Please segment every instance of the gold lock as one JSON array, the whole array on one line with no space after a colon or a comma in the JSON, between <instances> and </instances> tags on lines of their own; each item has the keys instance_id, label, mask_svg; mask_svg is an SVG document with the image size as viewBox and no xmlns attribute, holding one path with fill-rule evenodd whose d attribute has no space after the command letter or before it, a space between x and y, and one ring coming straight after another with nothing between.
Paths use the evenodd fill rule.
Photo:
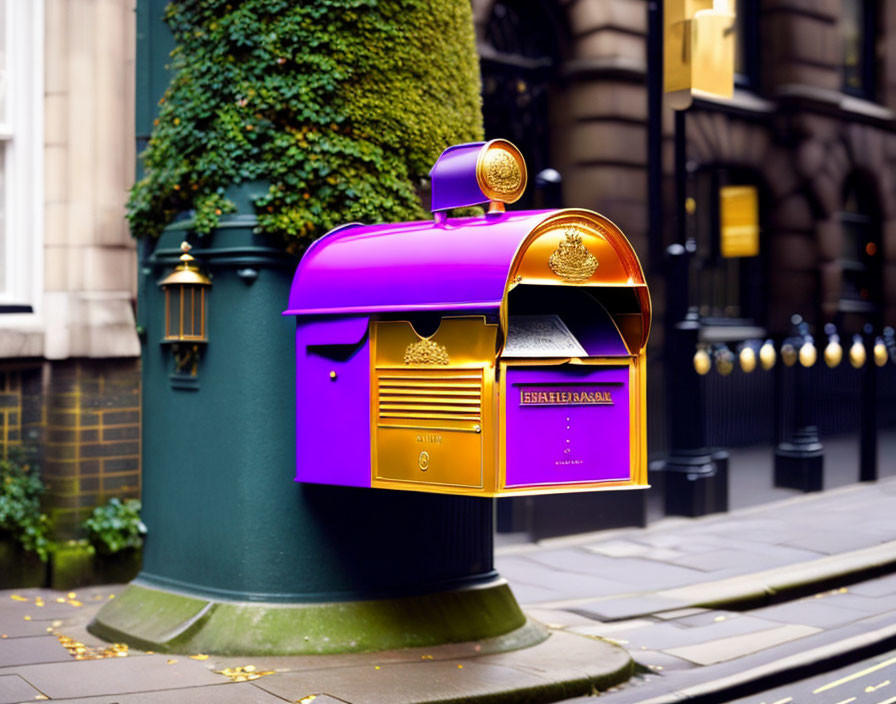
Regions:
<instances>
[{"instance_id":1,"label":"gold lock","mask_svg":"<svg viewBox=\"0 0 896 704\"><path fill-rule=\"evenodd\" d=\"M718 353L716 359L716 367L718 372L723 376L727 376L732 372L734 367L733 360L734 355L726 348Z\"/></svg>"},{"instance_id":2,"label":"gold lock","mask_svg":"<svg viewBox=\"0 0 896 704\"><path fill-rule=\"evenodd\" d=\"M873 349L873 355L874 361L877 367L882 367L886 365L888 358L888 352L886 347L882 340L878 338L875 343Z\"/></svg>"},{"instance_id":3,"label":"gold lock","mask_svg":"<svg viewBox=\"0 0 896 704\"><path fill-rule=\"evenodd\" d=\"M852 366L857 369L863 367L867 359L866 349L859 336L856 336L849 351L849 359Z\"/></svg>"},{"instance_id":4,"label":"gold lock","mask_svg":"<svg viewBox=\"0 0 896 704\"><path fill-rule=\"evenodd\" d=\"M843 356L843 349L839 342L835 340L831 340L826 346L824 352L824 358L826 365L830 368L835 368L841 363Z\"/></svg>"},{"instance_id":5,"label":"gold lock","mask_svg":"<svg viewBox=\"0 0 896 704\"><path fill-rule=\"evenodd\" d=\"M705 348L701 347L696 352L693 359L694 368L697 373L702 376L707 374L711 368L711 359Z\"/></svg>"},{"instance_id":6,"label":"gold lock","mask_svg":"<svg viewBox=\"0 0 896 704\"><path fill-rule=\"evenodd\" d=\"M741 368L744 373L750 373L756 369L757 363L757 359L756 354L753 348L749 346L744 346L741 350L739 356L739 360Z\"/></svg>"},{"instance_id":7,"label":"gold lock","mask_svg":"<svg viewBox=\"0 0 896 704\"><path fill-rule=\"evenodd\" d=\"M799 360L802 366L808 368L813 367L817 360L817 350L813 342L807 341L800 347L799 354Z\"/></svg>"},{"instance_id":8,"label":"gold lock","mask_svg":"<svg viewBox=\"0 0 896 704\"><path fill-rule=\"evenodd\" d=\"M781 348L781 355L784 366L793 367L797 360L797 349L790 343L784 343Z\"/></svg>"},{"instance_id":9,"label":"gold lock","mask_svg":"<svg viewBox=\"0 0 896 704\"><path fill-rule=\"evenodd\" d=\"M767 371L773 368L777 357L773 343L769 339L761 346L759 353L759 358L763 369Z\"/></svg>"}]
</instances>

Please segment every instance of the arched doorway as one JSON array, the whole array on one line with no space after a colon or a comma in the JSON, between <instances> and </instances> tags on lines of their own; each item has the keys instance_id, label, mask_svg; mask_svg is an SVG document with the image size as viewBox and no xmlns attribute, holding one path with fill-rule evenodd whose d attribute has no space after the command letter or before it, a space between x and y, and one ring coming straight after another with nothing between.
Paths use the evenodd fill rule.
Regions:
<instances>
[{"instance_id":1,"label":"arched doorway","mask_svg":"<svg viewBox=\"0 0 896 704\"><path fill-rule=\"evenodd\" d=\"M548 184L536 189L536 176L548 168L556 167L551 158L550 94L560 61L562 48L568 45L562 16L551 1L498 0L492 4L484 29L484 42L479 45L481 64L484 125L486 139L507 138L520 148L526 160L532 184L519 202L519 208L562 206L559 185Z\"/></svg>"}]
</instances>

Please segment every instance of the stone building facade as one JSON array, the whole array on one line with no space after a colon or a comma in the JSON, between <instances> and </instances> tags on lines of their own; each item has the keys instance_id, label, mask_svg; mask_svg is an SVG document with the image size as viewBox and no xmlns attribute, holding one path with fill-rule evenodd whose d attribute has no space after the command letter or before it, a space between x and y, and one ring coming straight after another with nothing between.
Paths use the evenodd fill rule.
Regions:
<instances>
[{"instance_id":1,"label":"stone building facade","mask_svg":"<svg viewBox=\"0 0 896 704\"><path fill-rule=\"evenodd\" d=\"M857 0L741 0L739 21L750 28L739 32L740 51L754 56L743 57L733 100L698 100L687 114L688 194L695 198L698 213L708 207L699 192L698 174L712 170L727 171L758 186L761 192L762 261L757 273L769 288L763 304L748 317L767 332L785 332L791 314L797 312L814 323L843 320L847 327L855 328L854 316L896 323L896 237L893 220L896 192L893 170L896 145L896 6ZM571 0L567 2L512 3L499 0L473 0L485 80L486 125L496 134L502 126L488 120L490 111L505 115L509 92L543 94L549 128L545 131L551 166L562 174L564 203L596 209L620 224L653 273L662 274L662 262L650 261L650 238L659 236L648 232L647 164L647 3L643 0ZM844 242L842 214L856 207L847 202L852 187L862 191L861 200L873 221L874 253L864 265L876 285L862 305L851 305L843 284L849 243ZM538 76L542 86L510 86L489 95L491 66L523 66L527 62L551 65ZM850 36L860 12L872 15L858 40L870 49L863 58L866 85L848 86ZM671 222L674 212L672 110L663 108L665 194L664 221ZM550 39L505 38L514 31L553 34ZM688 235L703 240L697 213L688 224ZM661 244L674 242L675 230L665 227ZM523 112L532 104L517 100Z\"/></svg>"},{"instance_id":2,"label":"stone building facade","mask_svg":"<svg viewBox=\"0 0 896 704\"><path fill-rule=\"evenodd\" d=\"M896 47L896 5L872 0L737 0L737 76L732 100L697 99L684 117L687 206L683 237L694 242L689 303L700 312L703 339L731 345L790 334L792 315L801 315L823 343L825 323L834 323L845 342L869 322L876 332L896 324ZM676 224L675 129L672 109L661 109L662 226L649 231L649 187L648 2L644 0L574 0L525 3L506 0L473 0L483 72L486 136L522 139L522 150L538 153L533 172L550 165L562 178L563 205L593 208L613 219L632 241L647 270L656 313L649 351L653 456L664 454L662 396L664 364L665 249L683 238ZM728 260L720 254L719 189L727 185L748 185L759 194L759 255ZM548 127L542 131L514 128L514 110L523 124L541 117Z\"/></svg>"},{"instance_id":3,"label":"stone building facade","mask_svg":"<svg viewBox=\"0 0 896 704\"><path fill-rule=\"evenodd\" d=\"M124 204L133 179L135 159L134 122L135 3L94 0L2 0L1 4L8 85L5 110L2 206L4 231L0 243L6 274L0 281L0 452L6 457L17 444L37 453L47 491L45 503L60 537L76 536L80 522L94 506L111 497L138 496L140 487L140 437L139 342L134 320L136 269L135 247L124 218Z\"/></svg>"},{"instance_id":4,"label":"stone building facade","mask_svg":"<svg viewBox=\"0 0 896 704\"><path fill-rule=\"evenodd\" d=\"M89 508L111 496L137 496L140 486L139 343L134 319L136 256L123 214L135 167L134 111L144 93L135 88L135 0L0 0L10 83L0 120L3 172L0 289L0 445L38 447L51 510L61 535L73 535ZM798 312L819 330L828 321L850 334L869 321L877 330L896 321L896 4L870 0L738 0L740 73L732 100L698 100L686 116L687 194L694 202L685 233L696 242L690 301L701 313L707 340L786 335L791 315ZM487 137L507 137L520 145L539 184L524 206L576 205L603 212L621 227L642 257L654 294L655 320L650 353L651 415L662 413L664 283L664 248L676 241L673 111L662 110L663 228L649 231L648 0L472 0L482 68ZM726 183L755 185L760 197L760 254L747 260L724 260L718 253L717 189ZM662 422L655 417L649 437L655 455L663 453ZM148 107L136 131L149 132Z\"/></svg>"}]
</instances>

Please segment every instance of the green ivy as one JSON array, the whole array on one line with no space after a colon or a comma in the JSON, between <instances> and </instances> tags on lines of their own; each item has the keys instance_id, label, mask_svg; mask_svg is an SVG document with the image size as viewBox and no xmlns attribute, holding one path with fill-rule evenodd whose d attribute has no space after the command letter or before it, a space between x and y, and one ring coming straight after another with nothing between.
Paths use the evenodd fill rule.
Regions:
<instances>
[{"instance_id":1,"label":"green ivy","mask_svg":"<svg viewBox=\"0 0 896 704\"><path fill-rule=\"evenodd\" d=\"M261 230L305 244L335 226L350 221L393 221L424 217L419 198L429 169L446 145L482 139L478 68L469 0L314 0L173 0L166 8L166 19L178 44L171 57L173 79L162 100L149 145L143 156L146 176L133 187L127 213L135 236L155 236L180 213L191 212L198 232L207 234L235 205L226 195L228 187L252 181L270 185L254 202Z\"/></svg>"},{"instance_id":2,"label":"green ivy","mask_svg":"<svg viewBox=\"0 0 896 704\"><path fill-rule=\"evenodd\" d=\"M141 503L133 498L123 502L117 498L112 498L105 505L96 507L82 525L88 540L98 553L108 555L130 548L140 548L143 543L143 537L148 530L140 518Z\"/></svg>"},{"instance_id":3,"label":"green ivy","mask_svg":"<svg viewBox=\"0 0 896 704\"><path fill-rule=\"evenodd\" d=\"M49 536L50 529L48 517L41 511L40 496L45 490L37 471L25 459L23 455L10 455L9 459L0 459L0 534L8 534L26 550L36 552L43 561L47 560L50 545Z\"/></svg>"}]
</instances>

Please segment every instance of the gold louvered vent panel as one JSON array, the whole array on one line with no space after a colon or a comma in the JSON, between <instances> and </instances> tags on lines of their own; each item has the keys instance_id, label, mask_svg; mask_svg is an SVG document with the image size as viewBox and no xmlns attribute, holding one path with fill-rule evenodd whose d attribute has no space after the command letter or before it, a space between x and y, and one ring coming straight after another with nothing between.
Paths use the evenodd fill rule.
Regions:
<instances>
[{"instance_id":1,"label":"gold louvered vent panel","mask_svg":"<svg viewBox=\"0 0 896 704\"><path fill-rule=\"evenodd\" d=\"M384 424L406 421L455 421L481 423L482 387L482 371L466 371L454 373L439 370L431 372L419 371L408 374L383 374L379 375L378 416Z\"/></svg>"}]
</instances>

